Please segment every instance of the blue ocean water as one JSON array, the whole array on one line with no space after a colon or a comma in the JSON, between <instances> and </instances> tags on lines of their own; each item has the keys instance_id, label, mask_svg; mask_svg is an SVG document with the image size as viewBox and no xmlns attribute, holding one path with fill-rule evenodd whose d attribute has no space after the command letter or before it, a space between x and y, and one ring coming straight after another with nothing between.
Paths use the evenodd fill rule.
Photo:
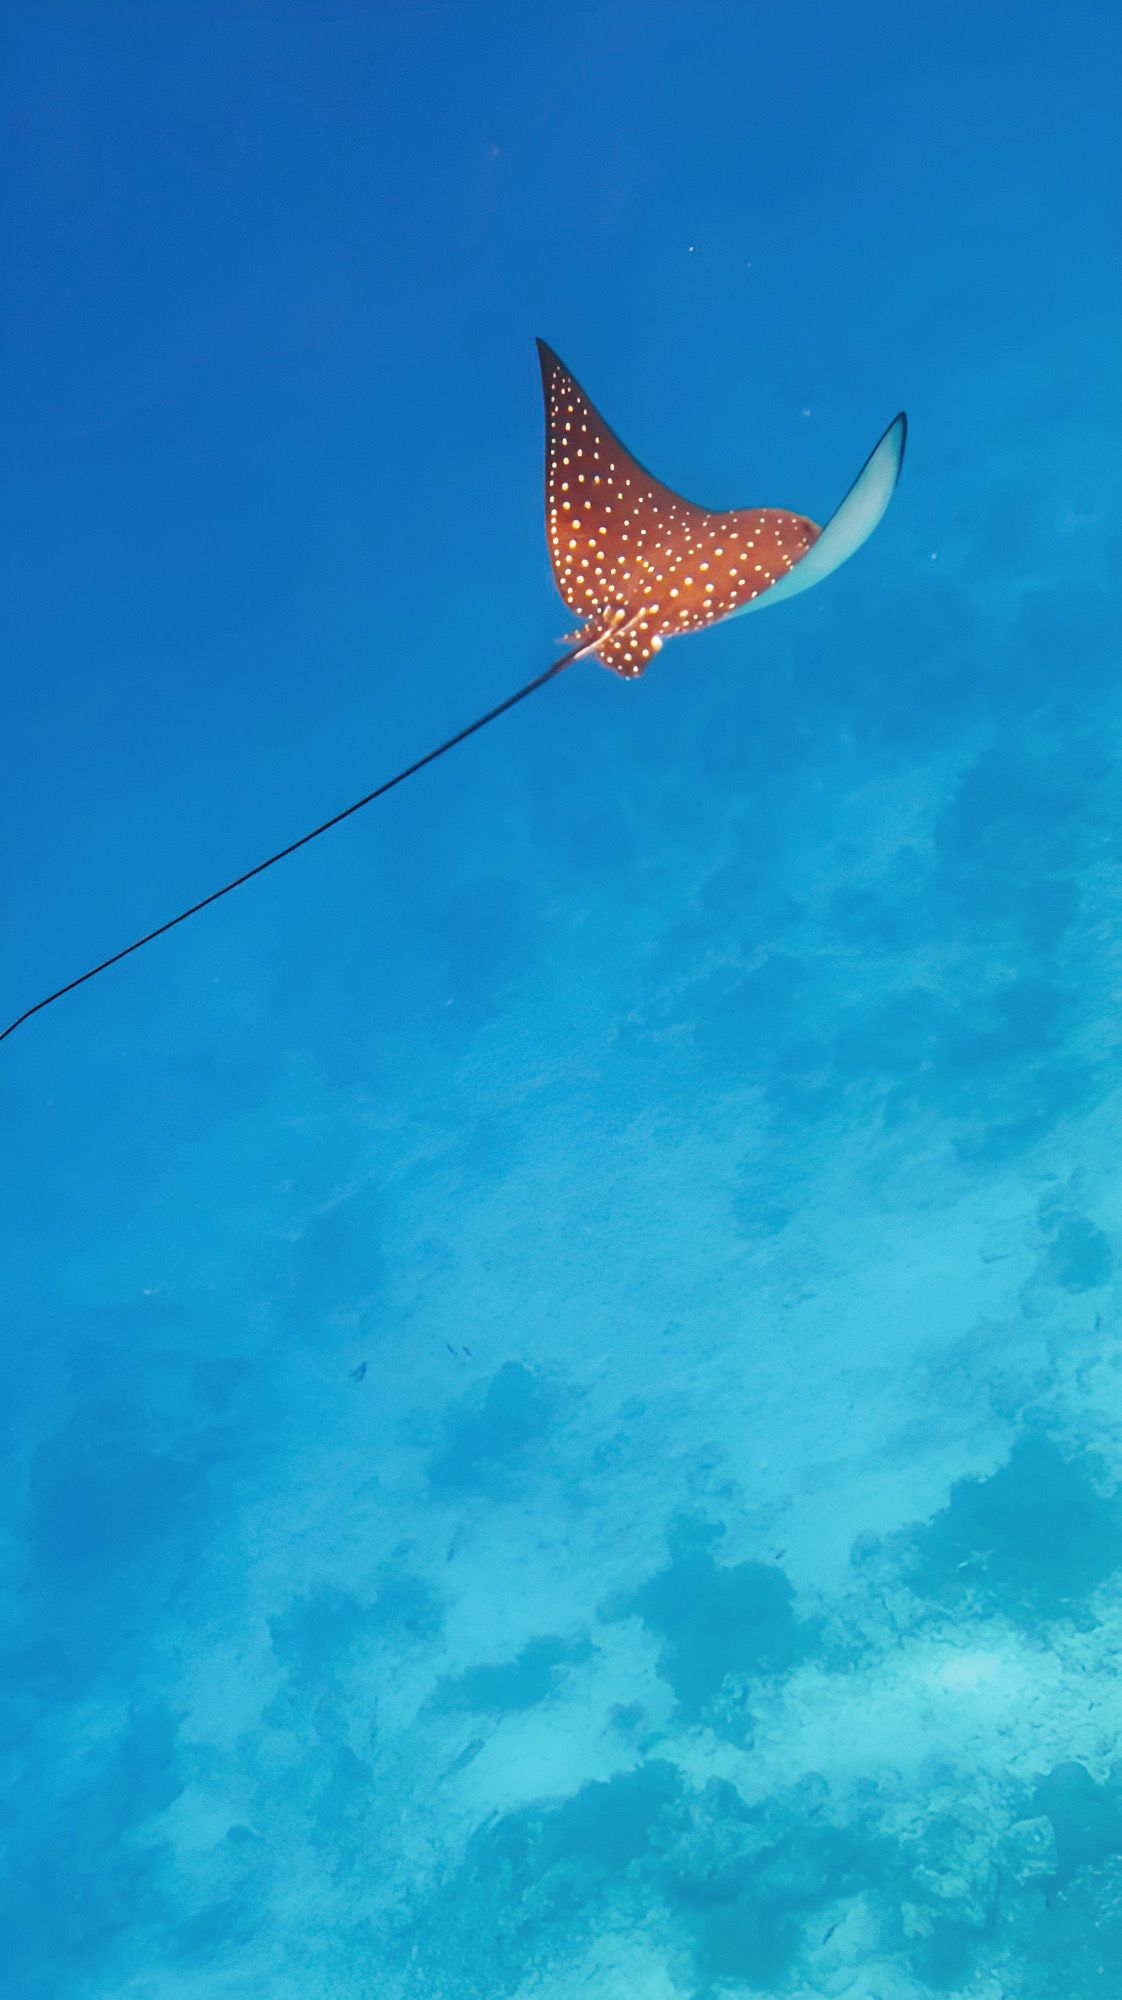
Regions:
<instances>
[{"instance_id":1,"label":"blue ocean water","mask_svg":"<svg viewBox=\"0 0 1122 2000\"><path fill-rule=\"evenodd\" d=\"M28 1024L3 1045L0 1992L20 2000L1114 2000L1122 1990L1122 1622L1120 418L1120 15L1112 4L822 4L215 4L197 8L8 6L2 198L7 254L3 1018L371 786L548 664L572 620L553 592L543 532L538 333L553 344L645 464L707 504L783 504L823 519L898 406L913 425L901 490L869 547L813 595L670 646L634 686L585 663L350 825Z\"/></svg>"}]
</instances>

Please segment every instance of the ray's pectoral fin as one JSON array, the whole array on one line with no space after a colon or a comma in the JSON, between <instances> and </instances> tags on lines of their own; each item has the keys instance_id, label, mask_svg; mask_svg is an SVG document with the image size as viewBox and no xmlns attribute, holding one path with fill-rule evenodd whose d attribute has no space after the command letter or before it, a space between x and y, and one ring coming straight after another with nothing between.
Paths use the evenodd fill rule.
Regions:
<instances>
[{"instance_id":1,"label":"ray's pectoral fin","mask_svg":"<svg viewBox=\"0 0 1122 2000\"><path fill-rule=\"evenodd\" d=\"M895 417L875 447L844 498L808 550L786 574L750 602L738 608L740 612L754 610L786 600L812 587L834 572L869 538L884 516L897 485L903 461L907 430L906 415L902 412Z\"/></svg>"}]
</instances>

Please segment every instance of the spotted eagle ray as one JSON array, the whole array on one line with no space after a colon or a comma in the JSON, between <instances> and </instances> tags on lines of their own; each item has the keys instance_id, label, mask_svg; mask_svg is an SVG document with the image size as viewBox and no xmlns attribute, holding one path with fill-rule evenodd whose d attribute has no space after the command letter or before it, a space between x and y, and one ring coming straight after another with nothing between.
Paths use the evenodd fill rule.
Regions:
<instances>
[{"instance_id":1,"label":"spotted eagle ray","mask_svg":"<svg viewBox=\"0 0 1122 2000\"><path fill-rule=\"evenodd\" d=\"M564 603L584 621L565 654L514 693L347 807L35 1002L0 1031L1 1041L34 1015L313 841L471 737L583 657L593 658L625 679L641 676L666 640L797 595L832 573L868 539L887 509L900 474L908 425L902 411L889 425L836 510L822 527L790 510L762 506L712 512L680 496L649 473L614 434L554 350L538 340L546 416L546 528L554 579Z\"/></svg>"},{"instance_id":2,"label":"spotted eagle ray","mask_svg":"<svg viewBox=\"0 0 1122 2000\"><path fill-rule=\"evenodd\" d=\"M882 519L899 477L906 436L906 416L901 412L884 433L847 495L823 529L801 514L763 506L713 512L683 498L647 472L614 434L559 357L539 339L547 427L546 480L547 533L555 581L565 604L589 622L578 635L578 653L589 653L625 678L641 675L666 639L767 604L781 602L825 578L859 548Z\"/></svg>"}]
</instances>

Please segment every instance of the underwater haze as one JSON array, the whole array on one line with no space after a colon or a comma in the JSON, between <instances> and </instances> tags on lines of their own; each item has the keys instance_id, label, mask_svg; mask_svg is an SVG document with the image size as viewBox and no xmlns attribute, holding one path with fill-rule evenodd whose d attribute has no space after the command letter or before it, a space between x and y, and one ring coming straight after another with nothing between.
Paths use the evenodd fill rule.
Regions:
<instances>
[{"instance_id":1,"label":"underwater haze","mask_svg":"<svg viewBox=\"0 0 1122 2000\"><path fill-rule=\"evenodd\" d=\"M10 3L1 130L7 412L0 909L3 1020L357 796L547 667L573 624L552 583L543 520L542 335L646 466L707 506L780 505L823 521L898 408L912 424L901 487L873 540L821 590L668 645L633 684L586 659L388 799L22 1027L0 1050L3 1173L0 1374L0 1992L12 2000L1116 2000L1122 1991L1122 180L1122 14L1112 0L494 5L221 0L161 7Z\"/></svg>"}]
</instances>

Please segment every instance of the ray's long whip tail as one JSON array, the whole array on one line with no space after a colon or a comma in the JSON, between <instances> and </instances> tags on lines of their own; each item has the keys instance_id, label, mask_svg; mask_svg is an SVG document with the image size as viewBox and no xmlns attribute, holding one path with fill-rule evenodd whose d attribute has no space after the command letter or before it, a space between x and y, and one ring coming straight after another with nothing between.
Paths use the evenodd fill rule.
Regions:
<instances>
[{"instance_id":1,"label":"ray's long whip tail","mask_svg":"<svg viewBox=\"0 0 1122 2000\"><path fill-rule=\"evenodd\" d=\"M462 743L554 679L581 654L592 650L587 637L500 703L358 799L296 839L35 1002L0 1031L1 1042L34 1015L255 878L354 815Z\"/></svg>"}]
</instances>

